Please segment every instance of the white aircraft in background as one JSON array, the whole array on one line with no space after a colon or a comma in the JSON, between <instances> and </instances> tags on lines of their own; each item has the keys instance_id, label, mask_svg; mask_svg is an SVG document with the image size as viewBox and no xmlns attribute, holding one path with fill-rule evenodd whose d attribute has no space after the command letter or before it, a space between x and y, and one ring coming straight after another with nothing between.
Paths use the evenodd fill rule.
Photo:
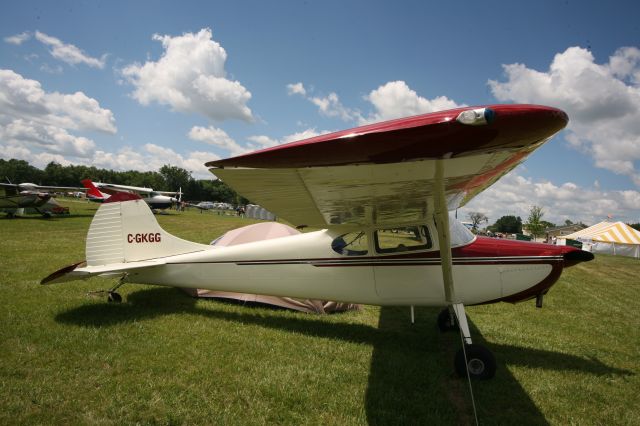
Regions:
<instances>
[{"instance_id":1,"label":"white aircraft in background","mask_svg":"<svg viewBox=\"0 0 640 426\"><path fill-rule=\"evenodd\" d=\"M89 178L81 181L87 190L87 199L97 202L103 202L114 194L123 192L137 194L148 204L151 209L156 210L169 208L176 203L180 202L182 193L180 192L155 191L151 188L148 188L96 182L92 182ZM170 195L178 195L178 198L172 197Z\"/></svg>"},{"instance_id":2,"label":"white aircraft in background","mask_svg":"<svg viewBox=\"0 0 640 426\"><path fill-rule=\"evenodd\" d=\"M487 348L472 342L464 306L502 302L517 302L534 299L538 307L565 267L593 259L593 254L572 247L478 237L449 215L499 179L567 125L568 116L556 108L531 105L496 105L485 107L467 107L374 124L270 148L237 157L207 163L212 172L240 194L299 227L312 226L324 230L222 247L200 244L180 239L162 229L145 203L136 194L122 193L114 195L98 209L87 234L86 261L65 267L41 280L43 285L100 275L121 276L119 283L108 291L110 301L122 300L115 290L126 282L377 305L443 306L437 322L442 330L459 328L464 343L453 361L458 374L484 380L494 376L497 361Z\"/></svg>"},{"instance_id":3,"label":"white aircraft in background","mask_svg":"<svg viewBox=\"0 0 640 426\"><path fill-rule=\"evenodd\" d=\"M0 183L0 209L6 212L10 218L15 216L19 209L26 208L33 208L45 217L51 217L51 212L47 207L48 202L52 197L52 193L58 192L81 191L87 191L83 188L55 186L43 186L30 183L13 184L9 183Z\"/></svg>"}]
</instances>

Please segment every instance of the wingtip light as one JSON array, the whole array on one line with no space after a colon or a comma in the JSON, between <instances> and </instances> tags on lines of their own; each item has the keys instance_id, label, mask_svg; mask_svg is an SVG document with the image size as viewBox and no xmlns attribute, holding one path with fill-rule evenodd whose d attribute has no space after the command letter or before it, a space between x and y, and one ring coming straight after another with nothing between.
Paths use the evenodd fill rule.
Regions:
<instances>
[{"instance_id":1,"label":"wingtip light","mask_svg":"<svg viewBox=\"0 0 640 426\"><path fill-rule=\"evenodd\" d=\"M471 109L463 111L458 115L456 119L459 123L467 125L482 125L491 124L495 119L495 111L489 108L480 108L476 109Z\"/></svg>"}]
</instances>

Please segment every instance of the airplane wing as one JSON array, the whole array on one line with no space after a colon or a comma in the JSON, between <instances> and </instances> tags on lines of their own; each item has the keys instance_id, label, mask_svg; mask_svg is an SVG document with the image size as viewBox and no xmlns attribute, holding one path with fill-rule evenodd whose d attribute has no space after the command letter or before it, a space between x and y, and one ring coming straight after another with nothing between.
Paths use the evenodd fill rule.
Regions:
<instances>
[{"instance_id":1,"label":"airplane wing","mask_svg":"<svg viewBox=\"0 0 640 426\"><path fill-rule=\"evenodd\" d=\"M72 191L77 192L82 191L86 191L86 188L75 187L55 186L46 186L38 185L30 183L12 184L6 183L0 183L0 187L8 194L16 194L20 192L27 191L45 193L55 192Z\"/></svg>"},{"instance_id":2,"label":"airplane wing","mask_svg":"<svg viewBox=\"0 0 640 426\"><path fill-rule=\"evenodd\" d=\"M18 185L14 184L4 183L0 183L0 195L5 196L10 196L17 195L20 191Z\"/></svg>"},{"instance_id":3,"label":"airplane wing","mask_svg":"<svg viewBox=\"0 0 640 426\"><path fill-rule=\"evenodd\" d=\"M395 225L421 222L438 211L455 209L462 206L524 160L532 152L566 126L569 118L562 110L534 105L493 105L482 107L469 107L427 114L369 125L270 148L236 157L206 163L210 170L240 194L297 226L313 226L322 227L344 225L362 226Z\"/></svg>"},{"instance_id":4,"label":"airplane wing","mask_svg":"<svg viewBox=\"0 0 640 426\"><path fill-rule=\"evenodd\" d=\"M98 187L101 190L107 190L123 192L123 191L148 194L154 191L152 188L139 187L133 186L114 184L94 182L94 185Z\"/></svg>"}]
</instances>

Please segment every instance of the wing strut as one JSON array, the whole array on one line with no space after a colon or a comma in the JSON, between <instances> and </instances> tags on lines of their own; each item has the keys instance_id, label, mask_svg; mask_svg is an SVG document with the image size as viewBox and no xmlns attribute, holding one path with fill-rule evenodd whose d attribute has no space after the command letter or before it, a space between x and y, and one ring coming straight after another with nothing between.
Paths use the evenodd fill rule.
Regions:
<instances>
[{"instance_id":1,"label":"wing strut","mask_svg":"<svg viewBox=\"0 0 640 426\"><path fill-rule=\"evenodd\" d=\"M445 159L438 159L436 163L434 198L434 218L437 230L440 253L445 299L449 307L449 315L454 315L460 330L463 343L462 349L458 351L455 357L455 367L460 376L471 378L487 379L493 377L496 368L494 356L484 346L472 344L469 327L464 307L460 295L456 294L453 277L452 257L448 207L446 199L445 188L444 165Z\"/></svg>"},{"instance_id":2,"label":"wing strut","mask_svg":"<svg viewBox=\"0 0 640 426\"><path fill-rule=\"evenodd\" d=\"M452 260L449 221L447 204L445 194L444 167L444 160L441 159L436 161L436 169L434 199L434 218L436 223L440 252L446 303L452 304L456 302L455 291L453 283L452 270Z\"/></svg>"},{"instance_id":3,"label":"wing strut","mask_svg":"<svg viewBox=\"0 0 640 426\"><path fill-rule=\"evenodd\" d=\"M470 333L463 304L456 297L452 271L452 258L450 232L449 217L445 192L444 165L445 160L441 159L436 161L436 169L434 199L434 217L437 229L445 295L445 299L450 308L450 315L455 315L458 324L463 335L465 344L472 344Z\"/></svg>"},{"instance_id":4,"label":"wing strut","mask_svg":"<svg viewBox=\"0 0 640 426\"><path fill-rule=\"evenodd\" d=\"M465 344L472 344L469 328L463 304L456 296L452 270L452 258L450 232L449 215L445 192L444 163L445 160L439 159L436 163L436 169L434 199L434 217L437 229L445 295L445 299L450 307L450 314L455 316L463 336Z\"/></svg>"}]
</instances>

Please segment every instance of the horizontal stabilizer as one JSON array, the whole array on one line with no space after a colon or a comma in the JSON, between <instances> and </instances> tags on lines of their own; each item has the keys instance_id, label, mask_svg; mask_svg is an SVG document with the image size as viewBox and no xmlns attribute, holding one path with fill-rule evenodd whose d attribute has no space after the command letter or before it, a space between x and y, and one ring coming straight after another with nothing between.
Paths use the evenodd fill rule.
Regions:
<instances>
[{"instance_id":1,"label":"horizontal stabilizer","mask_svg":"<svg viewBox=\"0 0 640 426\"><path fill-rule=\"evenodd\" d=\"M157 266L165 264L163 259L155 259L157 260L141 261L106 265L94 266L87 266L86 262L81 262L67 266L57 271L42 279L40 284L45 285L53 284L82 279L87 279L97 275L116 274L122 274L132 270Z\"/></svg>"}]
</instances>

